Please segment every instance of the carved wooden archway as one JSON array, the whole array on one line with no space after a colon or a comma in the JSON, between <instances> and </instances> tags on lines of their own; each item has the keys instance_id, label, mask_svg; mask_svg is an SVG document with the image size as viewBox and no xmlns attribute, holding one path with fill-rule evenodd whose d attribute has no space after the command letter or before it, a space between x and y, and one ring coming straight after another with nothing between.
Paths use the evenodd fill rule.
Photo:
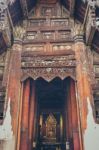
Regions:
<instances>
[{"instance_id":1,"label":"carved wooden archway","mask_svg":"<svg viewBox=\"0 0 99 150\"><path fill-rule=\"evenodd\" d=\"M34 124L35 111L37 111L36 108L37 102L35 98L35 85L33 80L29 78L23 82L23 87L22 110L21 115L22 113L21 121L21 125L20 123L21 128L20 135L21 136L20 141L20 150L24 150L23 149L27 150L31 150L31 148L33 145L33 139L34 135L32 134L37 134L35 130L34 129L35 124L37 127L36 121ZM70 143L70 148L72 148L75 150L80 150L80 137L79 128L80 128L78 123L79 117L77 105L76 95L75 88L75 81L71 78L69 76L68 80L67 84L66 88L68 87L67 94L66 92L67 98L68 100L64 106L64 110L66 110L66 117L67 115L66 121L67 125L66 126L66 130L63 131L66 131L66 139L65 143L68 140ZM72 147L71 145L71 141L73 145ZM27 140L28 138L28 142L27 144ZM54 120L55 122L55 119L51 119ZM49 119L46 122L47 125L47 122ZM51 118L53 118L52 116Z\"/></svg>"}]
</instances>

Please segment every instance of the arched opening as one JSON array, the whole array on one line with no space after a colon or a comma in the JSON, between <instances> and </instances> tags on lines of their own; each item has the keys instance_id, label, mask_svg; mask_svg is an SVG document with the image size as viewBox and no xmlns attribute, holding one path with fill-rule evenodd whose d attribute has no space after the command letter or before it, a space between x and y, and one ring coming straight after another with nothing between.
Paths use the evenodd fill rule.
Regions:
<instances>
[{"instance_id":1,"label":"arched opening","mask_svg":"<svg viewBox=\"0 0 99 150\"><path fill-rule=\"evenodd\" d=\"M75 89L75 81L69 77L62 80L58 77L55 78L49 82L45 81L43 78L39 78L36 80L30 79L30 78L25 81L24 80L23 86L22 107L21 131L20 146L20 150L26 149L25 150L39 149L46 150L54 150L58 149L63 150L80 150L79 130L78 121L77 107Z\"/></svg>"}]
</instances>

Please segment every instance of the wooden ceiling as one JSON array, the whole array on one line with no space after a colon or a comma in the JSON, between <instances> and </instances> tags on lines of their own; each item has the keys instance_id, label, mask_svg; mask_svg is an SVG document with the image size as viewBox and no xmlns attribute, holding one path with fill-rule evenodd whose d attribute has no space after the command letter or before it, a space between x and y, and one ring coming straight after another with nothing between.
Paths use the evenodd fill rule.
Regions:
<instances>
[{"instance_id":1,"label":"wooden ceiling","mask_svg":"<svg viewBox=\"0 0 99 150\"><path fill-rule=\"evenodd\" d=\"M9 3L9 11L11 15L12 20L14 25L18 23L19 21L23 19L24 15L24 11L30 12L33 7L35 7L35 6L37 2L37 0L14 0L14 2L13 3ZM76 19L82 22L83 22L84 18L87 5L87 3L84 3L83 0L59 0L62 5L64 5L67 10L70 11L70 12L75 18ZM47 0L48 4L50 1L50 3L54 3L57 1L55 0ZM41 0L41 2L43 2L46 0Z\"/></svg>"}]
</instances>

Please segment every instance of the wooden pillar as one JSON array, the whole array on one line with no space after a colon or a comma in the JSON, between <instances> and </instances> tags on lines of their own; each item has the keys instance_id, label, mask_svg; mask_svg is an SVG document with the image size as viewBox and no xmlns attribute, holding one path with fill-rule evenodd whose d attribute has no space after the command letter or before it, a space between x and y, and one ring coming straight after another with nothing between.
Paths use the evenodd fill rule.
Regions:
<instances>
[{"instance_id":1,"label":"wooden pillar","mask_svg":"<svg viewBox=\"0 0 99 150\"><path fill-rule=\"evenodd\" d=\"M65 117L66 118L65 121L66 132L65 130L66 134L66 147L68 147L68 141L70 143L70 147L69 145L70 149L74 149L72 147L72 138L73 140L72 133L72 116L71 105L71 101L70 86L70 78L67 78L65 81L65 85L64 88L66 89L66 93L65 108L65 112L66 110Z\"/></svg>"},{"instance_id":2,"label":"wooden pillar","mask_svg":"<svg viewBox=\"0 0 99 150\"><path fill-rule=\"evenodd\" d=\"M18 118L19 114L20 100L20 92L21 86L20 82L21 70L21 55L22 47L22 43L21 39L16 39L18 40L14 40L14 42L12 48L8 53L8 55L9 55L7 59L9 58L9 60L7 60L6 64L7 66L5 67L4 74L4 78L3 85L6 86L6 105L10 100L10 104L11 112L10 110L11 118L11 135L9 134L9 138L10 136L13 138L12 143L8 141L7 144L12 146L11 148L14 150L15 150L17 146L17 142L18 138L17 136L18 130ZM12 134L13 132L13 136Z\"/></svg>"},{"instance_id":3,"label":"wooden pillar","mask_svg":"<svg viewBox=\"0 0 99 150\"><path fill-rule=\"evenodd\" d=\"M35 81L32 80L31 83L31 87L30 85L31 89L30 100L30 104L29 108L30 106L29 113L29 150L31 150L33 145L33 140L34 128L34 124L35 110L35 100L36 102L35 95Z\"/></svg>"},{"instance_id":4,"label":"wooden pillar","mask_svg":"<svg viewBox=\"0 0 99 150\"><path fill-rule=\"evenodd\" d=\"M36 91L35 91L35 114L34 114L34 131L33 131L33 142L35 146L37 141L37 128L38 128L38 120L37 117L38 117L37 112L38 112L38 101L37 101L37 95L36 95ZM36 85L35 85L36 86ZM36 87L35 88L36 88Z\"/></svg>"},{"instance_id":5,"label":"wooden pillar","mask_svg":"<svg viewBox=\"0 0 99 150\"><path fill-rule=\"evenodd\" d=\"M87 50L85 45L84 43L83 36L82 32L78 32L77 32L74 39L75 39L75 47L74 45L76 59L77 63L76 70L77 84L78 98L79 114L80 118L79 116L79 121L81 125L80 129L81 133L80 136L81 134L80 142L81 140L80 144L81 142L80 150L83 150L84 149L83 142L83 135L84 131L87 127L87 112L88 106L86 105L88 105L87 101L90 100L91 100L91 86L89 80L88 63L87 63L86 50ZM80 27L79 30L80 31Z\"/></svg>"},{"instance_id":6,"label":"wooden pillar","mask_svg":"<svg viewBox=\"0 0 99 150\"><path fill-rule=\"evenodd\" d=\"M28 123L29 117L29 106L30 92L30 80L29 79L25 81L23 89L23 99L22 108L22 112L21 127L21 137L20 141L21 139L20 144L20 150L28 150L29 142L28 133L29 121Z\"/></svg>"},{"instance_id":7,"label":"wooden pillar","mask_svg":"<svg viewBox=\"0 0 99 150\"><path fill-rule=\"evenodd\" d=\"M80 145L79 132L78 121L77 106L76 95L75 91L76 93L75 88L75 84L73 80L71 78L70 85L70 95L71 107L69 106L71 108L72 118L72 130L73 142L73 146L74 150L80 150Z\"/></svg>"},{"instance_id":8,"label":"wooden pillar","mask_svg":"<svg viewBox=\"0 0 99 150\"><path fill-rule=\"evenodd\" d=\"M71 101L70 97L71 99L70 94L70 90L68 90L68 97L67 101L69 102L67 102L68 106L67 104L68 116L68 132L69 140L73 139L72 138L72 116L71 105ZM69 84L68 86L70 86Z\"/></svg>"},{"instance_id":9,"label":"wooden pillar","mask_svg":"<svg viewBox=\"0 0 99 150\"><path fill-rule=\"evenodd\" d=\"M3 83L7 86L6 95L6 96L9 102L10 99L11 105L11 123L12 127L13 135L15 138L15 145L17 141L17 138L18 118L20 98L20 92L21 86L20 81L21 69L20 71L21 65L21 57L22 45L22 41L20 40L15 40L11 51L10 52L9 62L7 67L9 67L4 69L6 69L5 72L5 83Z\"/></svg>"},{"instance_id":10,"label":"wooden pillar","mask_svg":"<svg viewBox=\"0 0 99 150\"><path fill-rule=\"evenodd\" d=\"M67 78L66 85L66 109L65 107L66 111L66 116L67 114L66 120L67 130L66 135L68 141L69 139L69 142L72 137L72 120L71 107L70 93L70 83L68 79Z\"/></svg>"},{"instance_id":11,"label":"wooden pillar","mask_svg":"<svg viewBox=\"0 0 99 150\"><path fill-rule=\"evenodd\" d=\"M20 101L20 105L18 119L18 127L17 140L17 146L16 150L19 150L20 149L20 145L21 131L21 126L22 112L22 106L23 92L23 83L21 83L21 90Z\"/></svg>"}]
</instances>

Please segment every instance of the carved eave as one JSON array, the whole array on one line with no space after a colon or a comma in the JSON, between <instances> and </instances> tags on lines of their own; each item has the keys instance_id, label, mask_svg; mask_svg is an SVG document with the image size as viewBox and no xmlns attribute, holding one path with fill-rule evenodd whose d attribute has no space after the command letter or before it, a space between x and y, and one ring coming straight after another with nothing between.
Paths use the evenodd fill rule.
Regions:
<instances>
[{"instance_id":1,"label":"carved eave","mask_svg":"<svg viewBox=\"0 0 99 150\"><path fill-rule=\"evenodd\" d=\"M5 30L1 30L0 33L0 53L2 53L7 50L7 46L8 48L11 44L11 37L9 35L9 31L10 33L9 29L3 29Z\"/></svg>"},{"instance_id":2,"label":"carved eave","mask_svg":"<svg viewBox=\"0 0 99 150\"><path fill-rule=\"evenodd\" d=\"M28 10L27 1L25 0L20 0L22 10L24 18L27 18L28 16Z\"/></svg>"},{"instance_id":3,"label":"carved eave","mask_svg":"<svg viewBox=\"0 0 99 150\"><path fill-rule=\"evenodd\" d=\"M92 46L92 42L94 38L97 27L96 22L96 16L95 9L96 11L95 3L96 5L95 1L91 2L93 1L90 1L87 6L87 7L84 20L83 26L85 31L86 43L87 45Z\"/></svg>"},{"instance_id":4,"label":"carved eave","mask_svg":"<svg viewBox=\"0 0 99 150\"><path fill-rule=\"evenodd\" d=\"M12 24L11 19L9 12L6 1L1 1L0 4L0 53L4 52L7 48L7 47L11 46L11 31L12 26L11 22Z\"/></svg>"},{"instance_id":5,"label":"carved eave","mask_svg":"<svg viewBox=\"0 0 99 150\"><path fill-rule=\"evenodd\" d=\"M87 5L85 16L83 25L85 33L86 40L86 44L92 47L95 51L99 52L99 46L98 42L99 36L99 16L97 14L97 10L98 10L96 1L89 1Z\"/></svg>"},{"instance_id":6,"label":"carved eave","mask_svg":"<svg viewBox=\"0 0 99 150\"><path fill-rule=\"evenodd\" d=\"M56 71L55 74L48 74L50 73L44 74L43 72L39 72L42 74L37 76L32 73L33 74L28 74L28 73L24 75L21 76L21 82L24 82L26 79L31 78L34 80L36 80L40 78L42 78L48 82L49 82L56 78L57 77L61 79L61 80L65 80L63 79L70 77L74 80L76 81L76 77L70 73L66 74L63 75L63 74L59 72L57 73L60 75L56 76ZM42 70L41 69L41 71L42 71ZM58 71L59 71L59 70L58 69Z\"/></svg>"},{"instance_id":7,"label":"carved eave","mask_svg":"<svg viewBox=\"0 0 99 150\"><path fill-rule=\"evenodd\" d=\"M88 37L86 37L86 41L88 45L91 45L92 43L92 41L94 37L96 29L97 28L92 26L90 29Z\"/></svg>"},{"instance_id":8,"label":"carved eave","mask_svg":"<svg viewBox=\"0 0 99 150\"><path fill-rule=\"evenodd\" d=\"M75 7L75 0L70 0L70 15L73 16L74 15Z\"/></svg>"},{"instance_id":9,"label":"carved eave","mask_svg":"<svg viewBox=\"0 0 99 150\"><path fill-rule=\"evenodd\" d=\"M2 53L7 50L7 48L11 46L11 33L9 29L10 28L7 28L1 31L0 32L0 53Z\"/></svg>"},{"instance_id":10,"label":"carved eave","mask_svg":"<svg viewBox=\"0 0 99 150\"><path fill-rule=\"evenodd\" d=\"M2 35L2 32L0 32L0 54L4 52L5 51L7 47Z\"/></svg>"}]
</instances>

